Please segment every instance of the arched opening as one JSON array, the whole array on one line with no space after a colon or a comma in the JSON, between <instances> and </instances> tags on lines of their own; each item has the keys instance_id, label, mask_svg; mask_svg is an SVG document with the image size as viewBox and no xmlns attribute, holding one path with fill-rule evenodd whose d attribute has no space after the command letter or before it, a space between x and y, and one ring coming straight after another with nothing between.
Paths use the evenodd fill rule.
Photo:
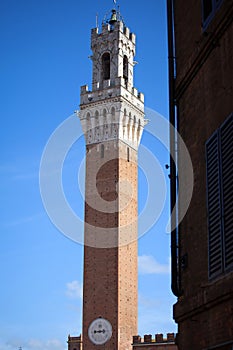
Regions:
<instances>
[{"instance_id":1,"label":"arched opening","mask_svg":"<svg viewBox=\"0 0 233 350\"><path fill-rule=\"evenodd\" d=\"M117 127L115 113L115 109L113 106L111 109L111 115L112 131L112 135L115 136L117 135Z\"/></svg>"},{"instance_id":2,"label":"arched opening","mask_svg":"<svg viewBox=\"0 0 233 350\"><path fill-rule=\"evenodd\" d=\"M111 109L111 114L114 118L115 116L115 108L113 106Z\"/></svg>"},{"instance_id":3,"label":"arched opening","mask_svg":"<svg viewBox=\"0 0 233 350\"><path fill-rule=\"evenodd\" d=\"M98 125L99 113L96 109L95 114L95 126L97 126Z\"/></svg>"},{"instance_id":4,"label":"arched opening","mask_svg":"<svg viewBox=\"0 0 233 350\"><path fill-rule=\"evenodd\" d=\"M113 106L111 109L111 114L112 118L110 119L112 119L112 123L115 123L115 109Z\"/></svg>"},{"instance_id":5,"label":"arched opening","mask_svg":"<svg viewBox=\"0 0 233 350\"><path fill-rule=\"evenodd\" d=\"M128 59L126 55L124 55L123 60L123 79L124 77L126 84L128 81Z\"/></svg>"},{"instance_id":6,"label":"arched opening","mask_svg":"<svg viewBox=\"0 0 233 350\"><path fill-rule=\"evenodd\" d=\"M123 125L122 124L123 128L123 138L127 137L126 136L126 132L127 128L126 121L127 112L125 108L124 110L124 114L122 123Z\"/></svg>"},{"instance_id":7,"label":"arched opening","mask_svg":"<svg viewBox=\"0 0 233 350\"><path fill-rule=\"evenodd\" d=\"M103 123L105 127L107 124L107 112L105 108L103 111Z\"/></svg>"},{"instance_id":8,"label":"arched opening","mask_svg":"<svg viewBox=\"0 0 233 350\"><path fill-rule=\"evenodd\" d=\"M110 54L108 53L104 53L102 57L102 74L103 80L107 80L110 79Z\"/></svg>"},{"instance_id":9,"label":"arched opening","mask_svg":"<svg viewBox=\"0 0 233 350\"><path fill-rule=\"evenodd\" d=\"M129 114L129 119L127 125L127 138L129 138L130 134L130 124L132 116L131 118L131 111Z\"/></svg>"},{"instance_id":10,"label":"arched opening","mask_svg":"<svg viewBox=\"0 0 233 350\"><path fill-rule=\"evenodd\" d=\"M135 134L136 122L136 118L134 115L134 118L132 130L132 140L135 141Z\"/></svg>"},{"instance_id":11,"label":"arched opening","mask_svg":"<svg viewBox=\"0 0 233 350\"><path fill-rule=\"evenodd\" d=\"M139 143L140 131L141 123L139 118L138 124L137 133L137 143Z\"/></svg>"},{"instance_id":12,"label":"arched opening","mask_svg":"<svg viewBox=\"0 0 233 350\"><path fill-rule=\"evenodd\" d=\"M87 126L87 130L88 132L91 128L91 122L90 117L90 113L88 112L86 116Z\"/></svg>"}]
</instances>

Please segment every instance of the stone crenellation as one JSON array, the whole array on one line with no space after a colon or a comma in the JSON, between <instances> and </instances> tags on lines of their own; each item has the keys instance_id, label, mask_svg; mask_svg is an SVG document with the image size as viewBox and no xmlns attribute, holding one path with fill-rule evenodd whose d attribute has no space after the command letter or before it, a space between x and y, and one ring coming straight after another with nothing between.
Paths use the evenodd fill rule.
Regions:
<instances>
[{"instance_id":1,"label":"stone crenellation","mask_svg":"<svg viewBox=\"0 0 233 350\"><path fill-rule=\"evenodd\" d=\"M153 339L151 334L145 334L143 338L139 335L133 336L133 344L151 343L160 343L175 342L176 337L174 333L167 333L167 337L163 337L165 336L161 333L157 333L159 334L155 334L155 338Z\"/></svg>"},{"instance_id":2,"label":"stone crenellation","mask_svg":"<svg viewBox=\"0 0 233 350\"><path fill-rule=\"evenodd\" d=\"M82 350L82 338L80 333L80 336L72 336L68 335L68 342L67 340L68 346L68 350Z\"/></svg>"},{"instance_id":3,"label":"stone crenellation","mask_svg":"<svg viewBox=\"0 0 233 350\"><path fill-rule=\"evenodd\" d=\"M145 350L154 350L152 349L161 350L178 350L176 343L176 337L174 333L166 333L168 334L165 338L162 333L160 333L155 335L154 339L151 334L145 334L143 338L142 339L140 335L133 336L133 341L132 346L133 350L137 350L137 349L142 347Z\"/></svg>"},{"instance_id":4,"label":"stone crenellation","mask_svg":"<svg viewBox=\"0 0 233 350\"><path fill-rule=\"evenodd\" d=\"M108 99L112 97L121 96L128 100L134 104L141 110L143 109L144 98L144 94L138 91L135 87L131 87L131 89L129 89L126 83L124 78L118 77L113 80L110 79L104 80L101 90L99 82L92 84L92 91L88 89L88 85L81 86L80 106L84 105L88 103L100 101L104 99Z\"/></svg>"},{"instance_id":5,"label":"stone crenellation","mask_svg":"<svg viewBox=\"0 0 233 350\"><path fill-rule=\"evenodd\" d=\"M133 68L136 63L134 60L136 36L130 32L129 28L124 26L123 21L116 21L113 25L107 24L103 24L101 34L97 28L92 29L91 36L91 47L93 55L91 56L93 68L92 81L92 90L89 90L88 85L81 86L80 103L80 111L78 114L81 122L87 145L113 140L121 140L137 151L146 121L144 118L144 95L133 86Z\"/></svg>"},{"instance_id":6,"label":"stone crenellation","mask_svg":"<svg viewBox=\"0 0 233 350\"><path fill-rule=\"evenodd\" d=\"M124 34L127 39L131 40L134 45L136 41L136 36L133 32L132 33L128 27L126 27L122 21L117 21L114 26L112 26L109 24L103 24L102 27L102 32L99 32L99 28L97 27L92 29L91 33L91 37L94 39L102 34L109 34L109 32L115 32L119 31L123 34Z\"/></svg>"},{"instance_id":7,"label":"stone crenellation","mask_svg":"<svg viewBox=\"0 0 233 350\"><path fill-rule=\"evenodd\" d=\"M176 350L178 349L176 343L176 335L173 333L167 333L166 337L165 338L163 334L159 333L160 334L155 334L155 336L153 339L151 334L145 334L143 338L139 335L133 336L133 340L132 345L133 350L137 349L139 347L143 347L144 349L145 350L153 348L153 349L156 348L156 350L171 350ZM68 343L68 350L82 350L82 339L81 335L79 336L74 337L69 335L67 343Z\"/></svg>"},{"instance_id":8,"label":"stone crenellation","mask_svg":"<svg viewBox=\"0 0 233 350\"><path fill-rule=\"evenodd\" d=\"M135 149L137 149L139 145L145 123L144 114L135 112L131 105L127 105L119 101L117 102L106 102L96 106L87 108L79 112L79 117L81 122L87 145L116 139L120 139Z\"/></svg>"},{"instance_id":9,"label":"stone crenellation","mask_svg":"<svg viewBox=\"0 0 233 350\"><path fill-rule=\"evenodd\" d=\"M134 61L136 36L130 32L129 28L125 27L122 21L117 21L114 25L104 24L102 26L102 31L100 34L97 28L92 29L91 42L91 49L93 54L89 57L92 59L93 66L92 85L93 91L99 88L103 89L106 84L105 80L110 80L110 85L114 85L116 83L115 78L123 78L128 89L131 91L133 84L133 69L136 62ZM103 60L104 54L107 61L109 61L110 67L107 77L103 69Z\"/></svg>"}]
</instances>

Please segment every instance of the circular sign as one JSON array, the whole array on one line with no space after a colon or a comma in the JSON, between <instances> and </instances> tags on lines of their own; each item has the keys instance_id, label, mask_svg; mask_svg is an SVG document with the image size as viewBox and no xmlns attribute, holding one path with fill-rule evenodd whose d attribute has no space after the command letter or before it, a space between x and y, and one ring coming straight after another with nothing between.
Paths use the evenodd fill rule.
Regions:
<instances>
[{"instance_id":1,"label":"circular sign","mask_svg":"<svg viewBox=\"0 0 233 350\"><path fill-rule=\"evenodd\" d=\"M107 320L103 318L97 318L91 323L88 329L88 334L90 341L96 345L100 345L104 344L111 338L112 334L112 328L111 323Z\"/></svg>"}]
</instances>

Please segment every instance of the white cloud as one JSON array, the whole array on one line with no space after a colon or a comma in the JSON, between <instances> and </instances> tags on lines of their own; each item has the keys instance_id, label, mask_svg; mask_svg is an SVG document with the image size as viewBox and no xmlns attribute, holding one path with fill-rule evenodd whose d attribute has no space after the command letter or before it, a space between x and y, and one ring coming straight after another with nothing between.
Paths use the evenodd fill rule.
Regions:
<instances>
[{"instance_id":1,"label":"white cloud","mask_svg":"<svg viewBox=\"0 0 233 350\"><path fill-rule=\"evenodd\" d=\"M177 327L172 318L172 302L169 298L165 297L152 298L148 296L143 296L139 294L139 308L138 313L139 311L138 318L139 322L138 327L139 334L142 336L145 334L150 334L163 333L165 334L169 332L177 332Z\"/></svg>"},{"instance_id":2,"label":"white cloud","mask_svg":"<svg viewBox=\"0 0 233 350\"><path fill-rule=\"evenodd\" d=\"M68 282L66 285L66 295L71 298L75 299L82 298L83 292L83 288L82 284L79 281L75 280L71 282Z\"/></svg>"},{"instance_id":3,"label":"white cloud","mask_svg":"<svg viewBox=\"0 0 233 350\"><path fill-rule=\"evenodd\" d=\"M170 272L170 264L160 264L160 263L156 261L154 257L149 255L141 255L143 256L138 256L138 266L139 274L169 274Z\"/></svg>"}]
</instances>

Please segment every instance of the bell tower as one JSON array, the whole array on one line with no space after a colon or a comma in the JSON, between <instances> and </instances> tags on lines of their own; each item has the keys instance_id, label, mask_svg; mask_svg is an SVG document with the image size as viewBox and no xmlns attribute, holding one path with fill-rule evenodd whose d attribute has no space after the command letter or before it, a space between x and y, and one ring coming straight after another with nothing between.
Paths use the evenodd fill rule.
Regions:
<instances>
[{"instance_id":1,"label":"bell tower","mask_svg":"<svg viewBox=\"0 0 233 350\"><path fill-rule=\"evenodd\" d=\"M92 88L89 90L87 85L81 87L80 109L79 116L85 136L86 146L85 210L84 247L83 328L82 332L83 350L127 350L131 349L132 336L137 334L137 222L138 215L137 198L137 152L144 126L144 97L133 85L133 74L135 50L135 36L124 24L118 11L112 10L111 17L103 24L100 33L97 27L91 30L91 37L92 61L93 65Z\"/></svg>"}]
</instances>

